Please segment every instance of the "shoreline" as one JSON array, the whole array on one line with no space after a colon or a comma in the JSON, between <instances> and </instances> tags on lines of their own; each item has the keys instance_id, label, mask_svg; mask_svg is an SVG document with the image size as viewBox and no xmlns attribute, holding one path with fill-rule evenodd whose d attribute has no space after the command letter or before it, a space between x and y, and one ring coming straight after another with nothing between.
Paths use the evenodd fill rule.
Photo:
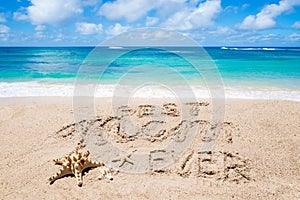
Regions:
<instances>
[{"instance_id":1,"label":"shoreline","mask_svg":"<svg viewBox=\"0 0 300 200\"><path fill-rule=\"evenodd\" d=\"M32 96L29 96L25 97L0 97L0 106L13 105L20 105L41 104L68 104L72 105L73 101L73 97L65 96ZM231 98L227 98L223 101L226 103L231 102L239 102L237 101L246 102L266 102L264 103L270 102L268 103L277 102L283 102L300 103L300 102L295 100L277 99L249 99ZM142 98L134 97L136 98L131 98L128 100L133 100L140 103L154 100L154 102L161 102L176 101L179 99L173 98L145 98L147 97ZM112 97L78 97L84 99L88 98L89 99L93 99L96 104L102 102L100 101L109 102L112 100ZM197 98L193 100L200 101L212 102L210 98ZM181 98L182 102L187 102L191 100L191 98Z\"/></svg>"}]
</instances>

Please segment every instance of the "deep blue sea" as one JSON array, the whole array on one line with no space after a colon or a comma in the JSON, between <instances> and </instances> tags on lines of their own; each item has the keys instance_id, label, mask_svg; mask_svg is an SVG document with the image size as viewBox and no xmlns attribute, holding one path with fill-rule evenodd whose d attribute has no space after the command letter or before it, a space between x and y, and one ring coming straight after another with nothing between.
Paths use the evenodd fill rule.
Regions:
<instances>
[{"instance_id":1,"label":"deep blue sea","mask_svg":"<svg viewBox=\"0 0 300 200\"><path fill-rule=\"evenodd\" d=\"M158 47L145 48L115 47L101 47L97 48L91 47L0 47L0 97L29 96L73 96L75 80L85 81L90 84L98 84L97 96L111 96L116 85L131 85L136 86L136 96L165 97L172 95L172 91L165 92L173 87L179 88L183 82L190 86L198 97L209 97L209 92L206 91L207 85L216 82L216 84L222 83L227 98L270 99L283 99L300 101L300 48L291 48L279 47L275 48L251 47L206 47L200 51L194 47L170 47L166 49ZM192 63L199 63L196 67Z\"/></svg>"}]
</instances>

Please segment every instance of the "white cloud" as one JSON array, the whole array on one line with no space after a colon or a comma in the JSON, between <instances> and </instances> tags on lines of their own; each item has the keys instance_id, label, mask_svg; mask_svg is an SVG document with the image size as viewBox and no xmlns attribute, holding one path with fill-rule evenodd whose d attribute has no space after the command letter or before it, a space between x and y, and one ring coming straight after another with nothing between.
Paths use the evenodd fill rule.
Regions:
<instances>
[{"instance_id":1,"label":"white cloud","mask_svg":"<svg viewBox=\"0 0 300 200\"><path fill-rule=\"evenodd\" d=\"M80 34L85 35L89 35L98 34L102 33L103 29L102 24L97 24L81 22L82 23L76 23L76 29Z\"/></svg>"},{"instance_id":2,"label":"white cloud","mask_svg":"<svg viewBox=\"0 0 300 200\"><path fill-rule=\"evenodd\" d=\"M63 40L64 39L64 35L63 34L59 32L60 33L57 33L53 39L53 41L58 42Z\"/></svg>"},{"instance_id":3,"label":"white cloud","mask_svg":"<svg viewBox=\"0 0 300 200\"><path fill-rule=\"evenodd\" d=\"M231 12L235 14L237 14L239 8L236 6L227 6L226 8L225 6L224 12L229 12L230 13Z\"/></svg>"},{"instance_id":4,"label":"white cloud","mask_svg":"<svg viewBox=\"0 0 300 200\"><path fill-rule=\"evenodd\" d=\"M282 0L277 4L270 4L264 7L258 14L254 15L250 15L245 18L242 23L237 25L240 29L251 30L259 30L266 29L274 27L276 23L275 19L281 14L290 10L295 6L300 5L300 1L298 0Z\"/></svg>"},{"instance_id":5,"label":"white cloud","mask_svg":"<svg viewBox=\"0 0 300 200\"><path fill-rule=\"evenodd\" d=\"M151 17L147 16L146 19L146 24L144 25L148 26L146 27L153 26L159 22L159 18L155 17Z\"/></svg>"},{"instance_id":6,"label":"white cloud","mask_svg":"<svg viewBox=\"0 0 300 200\"><path fill-rule=\"evenodd\" d=\"M0 39L3 41L7 41L8 40L10 28L8 26L1 24L0 25Z\"/></svg>"},{"instance_id":7,"label":"white cloud","mask_svg":"<svg viewBox=\"0 0 300 200\"><path fill-rule=\"evenodd\" d=\"M6 20L5 13L0 13L0 23L2 23L6 22Z\"/></svg>"},{"instance_id":8,"label":"white cloud","mask_svg":"<svg viewBox=\"0 0 300 200\"><path fill-rule=\"evenodd\" d=\"M245 9L249 7L250 5L246 3L242 5L242 9Z\"/></svg>"},{"instance_id":9,"label":"white cloud","mask_svg":"<svg viewBox=\"0 0 300 200\"><path fill-rule=\"evenodd\" d=\"M104 46L195 46L196 43L192 40L187 39L187 38L182 36L182 34L164 29L150 28L137 28L139 29L130 30L126 32L119 35L111 40L108 40L101 44Z\"/></svg>"},{"instance_id":10,"label":"white cloud","mask_svg":"<svg viewBox=\"0 0 300 200\"><path fill-rule=\"evenodd\" d=\"M107 34L113 36L119 35L120 34L129 30L131 28L128 26L122 26L121 24L117 23L113 26L110 26L106 31Z\"/></svg>"},{"instance_id":11,"label":"white cloud","mask_svg":"<svg viewBox=\"0 0 300 200\"><path fill-rule=\"evenodd\" d=\"M38 31L34 34L35 38L42 39L42 38L46 38L46 34L45 36L44 33L42 31Z\"/></svg>"},{"instance_id":12,"label":"white cloud","mask_svg":"<svg viewBox=\"0 0 300 200\"><path fill-rule=\"evenodd\" d=\"M208 0L202 3L201 3L196 7L192 6L188 6L177 12L167 20L163 25L171 29L180 30L189 30L196 29L202 27L212 26L217 15L221 10L221 0Z\"/></svg>"},{"instance_id":13,"label":"white cloud","mask_svg":"<svg viewBox=\"0 0 300 200\"><path fill-rule=\"evenodd\" d=\"M159 1L145 0L117 0L114 2L108 2L102 5L102 6L99 11L99 14L106 17L107 19L112 20L119 20L124 19L129 22L133 22L147 15L147 12L154 8Z\"/></svg>"},{"instance_id":14,"label":"white cloud","mask_svg":"<svg viewBox=\"0 0 300 200\"><path fill-rule=\"evenodd\" d=\"M50 0L52 1L44 0L31 0L32 6L27 7L28 16L32 24L38 25L41 24L46 24L57 25L74 16L83 12L82 6L82 2L79 0Z\"/></svg>"},{"instance_id":15,"label":"white cloud","mask_svg":"<svg viewBox=\"0 0 300 200\"><path fill-rule=\"evenodd\" d=\"M296 29L300 29L300 21L297 21L291 26Z\"/></svg>"},{"instance_id":16,"label":"white cloud","mask_svg":"<svg viewBox=\"0 0 300 200\"><path fill-rule=\"evenodd\" d=\"M38 39L45 39L47 37L44 33L44 30L46 30L46 26L42 25L38 25L35 27L35 31L36 31L34 35L35 38Z\"/></svg>"},{"instance_id":17,"label":"white cloud","mask_svg":"<svg viewBox=\"0 0 300 200\"><path fill-rule=\"evenodd\" d=\"M43 25L39 25L35 27L35 31L44 31L46 28L47 27Z\"/></svg>"},{"instance_id":18,"label":"white cloud","mask_svg":"<svg viewBox=\"0 0 300 200\"><path fill-rule=\"evenodd\" d=\"M295 42L296 41L300 41L300 34L296 33L293 33L288 36L288 40Z\"/></svg>"},{"instance_id":19,"label":"white cloud","mask_svg":"<svg viewBox=\"0 0 300 200\"><path fill-rule=\"evenodd\" d=\"M186 4L195 5L200 2L197 0L187 1L185 0L116 0L112 2L107 2L102 5L99 11L100 16L105 16L109 20L124 20L127 22L134 22L143 18L147 16L150 11L155 10L155 13L158 18L162 19L178 11L183 8Z\"/></svg>"},{"instance_id":20,"label":"white cloud","mask_svg":"<svg viewBox=\"0 0 300 200\"><path fill-rule=\"evenodd\" d=\"M273 41L279 37L279 35L275 34L270 33L272 34L267 34L262 36L259 38L261 42L262 41L269 41L273 40Z\"/></svg>"},{"instance_id":21,"label":"white cloud","mask_svg":"<svg viewBox=\"0 0 300 200\"><path fill-rule=\"evenodd\" d=\"M101 0L100 1L100 2L98 1L100 0L82 0L82 4L85 6L93 6L97 4L98 3L102 3L101 2Z\"/></svg>"},{"instance_id":22,"label":"white cloud","mask_svg":"<svg viewBox=\"0 0 300 200\"><path fill-rule=\"evenodd\" d=\"M13 19L18 21L22 21L27 20L29 19L28 15L25 14L21 12L17 11L18 12L14 12L13 15Z\"/></svg>"},{"instance_id":23,"label":"white cloud","mask_svg":"<svg viewBox=\"0 0 300 200\"><path fill-rule=\"evenodd\" d=\"M169 17L175 13L181 10L187 6L194 7L192 6L196 7L195 1L199 2L198 1L200 0L195 0L187 2L186 0L158 0L154 2L158 3L157 4L155 7L155 14L160 20L161 21L165 21L165 19Z\"/></svg>"},{"instance_id":24,"label":"white cloud","mask_svg":"<svg viewBox=\"0 0 300 200\"><path fill-rule=\"evenodd\" d=\"M236 31L228 27L219 27L215 30L211 31L209 31L210 36L211 34L216 35L228 35L235 34L236 32Z\"/></svg>"},{"instance_id":25,"label":"white cloud","mask_svg":"<svg viewBox=\"0 0 300 200\"><path fill-rule=\"evenodd\" d=\"M2 24L0 24L0 34L5 34L9 32L10 30L11 29L7 26Z\"/></svg>"}]
</instances>

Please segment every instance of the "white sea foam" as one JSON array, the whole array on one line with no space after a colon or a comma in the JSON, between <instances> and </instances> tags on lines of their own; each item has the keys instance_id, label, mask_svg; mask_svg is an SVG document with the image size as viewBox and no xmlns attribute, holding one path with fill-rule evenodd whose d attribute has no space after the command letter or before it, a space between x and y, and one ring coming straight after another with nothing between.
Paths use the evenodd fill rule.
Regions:
<instances>
[{"instance_id":1,"label":"white sea foam","mask_svg":"<svg viewBox=\"0 0 300 200\"><path fill-rule=\"evenodd\" d=\"M297 91L293 90L274 88L260 88L262 89L256 88L226 88L225 90L225 94L226 98L231 99L253 99L274 100L284 100L299 101L300 103L300 90Z\"/></svg>"},{"instance_id":2,"label":"white sea foam","mask_svg":"<svg viewBox=\"0 0 300 200\"><path fill-rule=\"evenodd\" d=\"M274 48L260 47L229 47L231 48L227 47L222 47L219 49L225 50L229 50L244 51L270 51L281 50L279 49Z\"/></svg>"},{"instance_id":3,"label":"white sea foam","mask_svg":"<svg viewBox=\"0 0 300 200\"><path fill-rule=\"evenodd\" d=\"M277 49L273 48L261 48L264 50L269 51L273 51Z\"/></svg>"},{"instance_id":4,"label":"white sea foam","mask_svg":"<svg viewBox=\"0 0 300 200\"><path fill-rule=\"evenodd\" d=\"M114 85L106 85L99 85L94 91L93 86L88 85L81 88L83 92L79 92L81 96L89 95L97 97L111 97L121 95L120 91L125 94L131 97L148 98L164 98L185 97L189 97L192 90L195 97L202 98L211 98L211 94L209 90L203 87L193 86L189 88L176 87L169 89L159 85L153 85L132 89L126 86ZM54 84L35 82L16 82L10 83L4 82L0 82L0 97L7 97L52 96L74 96L74 85L70 83L68 84ZM300 101L300 90L293 90L274 88L227 88L224 89L225 93L225 98L232 99L254 99L277 100L285 100ZM91 89L91 93L83 93L88 90Z\"/></svg>"},{"instance_id":5,"label":"white sea foam","mask_svg":"<svg viewBox=\"0 0 300 200\"><path fill-rule=\"evenodd\" d=\"M117 46L111 46L107 48L111 49L123 49L123 47Z\"/></svg>"},{"instance_id":6,"label":"white sea foam","mask_svg":"<svg viewBox=\"0 0 300 200\"><path fill-rule=\"evenodd\" d=\"M74 86L71 84L45 84L37 82L15 82L11 83L1 82L0 85L0 97L15 97L36 96L72 96L73 94Z\"/></svg>"}]
</instances>

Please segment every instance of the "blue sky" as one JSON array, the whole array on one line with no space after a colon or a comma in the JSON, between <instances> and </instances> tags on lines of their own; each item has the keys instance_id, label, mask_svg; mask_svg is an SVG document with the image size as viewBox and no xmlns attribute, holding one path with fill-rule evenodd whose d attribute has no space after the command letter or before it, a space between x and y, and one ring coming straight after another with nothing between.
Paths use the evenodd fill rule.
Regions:
<instances>
[{"instance_id":1,"label":"blue sky","mask_svg":"<svg viewBox=\"0 0 300 200\"><path fill-rule=\"evenodd\" d=\"M211 46L300 46L300 0L216 0L112 0L108 1L94 0L0 0L0 46L67 46L96 45L106 39L135 28L153 27L164 28L179 32L197 41L200 45Z\"/></svg>"}]
</instances>

